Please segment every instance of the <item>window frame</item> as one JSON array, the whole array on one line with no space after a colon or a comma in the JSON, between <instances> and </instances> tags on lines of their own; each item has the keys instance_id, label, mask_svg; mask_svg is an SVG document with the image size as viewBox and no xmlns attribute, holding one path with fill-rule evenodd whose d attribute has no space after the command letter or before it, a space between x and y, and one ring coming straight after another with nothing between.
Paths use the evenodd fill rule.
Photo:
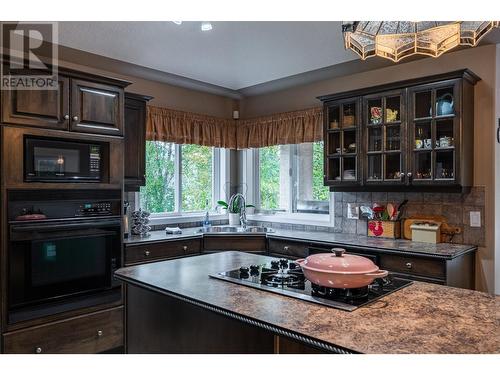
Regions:
<instances>
[{"instance_id":1,"label":"window frame","mask_svg":"<svg viewBox=\"0 0 500 375\"><path fill-rule=\"evenodd\" d=\"M289 176L288 187L290 192L288 202L288 207L286 212L276 210L262 209L261 205L260 182L260 148L249 149L244 151L243 165L244 169L243 174L243 180L247 185L249 189L247 200L255 202L257 212L262 211L270 211L274 212L270 216L280 215L282 217L301 218L299 217L309 218L312 214L321 221L328 219L329 223L333 217L333 202L331 192L329 195L329 214L317 213L306 214L295 212L297 208L297 198L298 192L295 184L298 178L298 161L296 156L298 156L298 144L288 144L283 146L289 147L288 153L289 161Z\"/></svg>"},{"instance_id":2,"label":"window frame","mask_svg":"<svg viewBox=\"0 0 500 375\"><path fill-rule=\"evenodd\" d=\"M191 220L195 217L200 217L204 215L207 210L189 211L182 210L182 152L183 144L174 144L175 155L174 164L174 211L170 212L165 212L151 213L152 222L159 224L161 219L176 218L185 216ZM213 215L218 213L216 209L217 201L225 198L224 187L224 181L229 178L230 165L229 150L212 146L212 201L208 211ZM136 196L137 207L141 207L140 200L140 191Z\"/></svg>"}]
</instances>

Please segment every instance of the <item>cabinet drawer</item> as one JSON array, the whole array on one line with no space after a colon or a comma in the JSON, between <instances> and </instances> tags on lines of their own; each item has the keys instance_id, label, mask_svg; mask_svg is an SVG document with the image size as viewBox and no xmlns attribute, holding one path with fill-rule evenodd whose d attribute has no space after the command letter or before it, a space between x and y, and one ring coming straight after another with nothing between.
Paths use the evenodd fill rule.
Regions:
<instances>
[{"instance_id":1,"label":"cabinet drawer","mask_svg":"<svg viewBox=\"0 0 500 375\"><path fill-rule=\"evenodd\" d=\"M309 248L308 244L297 242L293 242L271 239L269 241L269 253L275 253L296 258L304 258L308 256L309 252L308 248Z\"/></svg>"},{"instance_id":2,"label":"cabinet drawer","mask_svg":"<svg viewBox=\"0 0 500 375\"><path fill-rule=\"evenodd\" d=\"M188 240L171 241L131 246L126 246L125 251L125 263L127 264L141 262L179 257L199 253L201 248L200 243L200 239L192 239Z\"/></svg>"},{"instance_id":3,"label":"cabinet drawer","mask_svg":"<svg viewBox=\"0 0 500 375\"><path fill-rule=\"evenodd\" d=\"M115 348L123 345L123 306L57 322L4 334L4 353L9 354L72 353L78 354L97 353Z\"/></svg>"},{"instance_id":4,"label":"cabinet drawer","mask_svg":"<svg viewBox=\"0 0 500 375\"><path fill-rule=\"evenodd\" d=\"M380 268L390 271L407 274L434 278L439 279L446 279L446 265L444 260L438 260L423 258L394 255L382 254L380 256Z\"/></svg>"},{"instance_id":5,"label":"cabinet drawer","mask_svg":"<svg viewBox=\"0 0 500 375\"><path fill-rule=\"evenodd\" d=\"M222 251L229 250L249 252L266 252L266 240L265 236L254 236L250 235L242 236L224 235L222 236L204 236L204 250L211 251Z\"/></svg>"}]
</instances>

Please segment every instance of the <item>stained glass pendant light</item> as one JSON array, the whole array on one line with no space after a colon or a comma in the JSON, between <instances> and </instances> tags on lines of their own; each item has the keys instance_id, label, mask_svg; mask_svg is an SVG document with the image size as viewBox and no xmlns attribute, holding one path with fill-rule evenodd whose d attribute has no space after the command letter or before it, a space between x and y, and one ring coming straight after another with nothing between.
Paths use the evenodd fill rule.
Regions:
<instances>
[{"instance_id":1,"label":"stained glass pendant light","mask_svg":"<svg viewBox=\"0 0 500 375\"><path fill-rule=\"evenodd\" d=\"M480 39L495 27L500 27L500 21L423 21L419 22L405 21L352 21L343 23L342 27L346 49L351 49L359 55L363 60L373 56L380 56L396 62L406 57L417 54L427 55L436 57L460 45L476 46Z\"/></svg>"}]
</instances>

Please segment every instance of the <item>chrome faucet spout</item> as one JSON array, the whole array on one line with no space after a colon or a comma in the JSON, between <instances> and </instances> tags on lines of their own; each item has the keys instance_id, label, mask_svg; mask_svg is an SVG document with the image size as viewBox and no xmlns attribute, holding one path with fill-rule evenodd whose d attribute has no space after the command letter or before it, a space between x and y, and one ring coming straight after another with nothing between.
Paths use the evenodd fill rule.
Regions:
<instances>
[{"instance_id":1,"label":"chrome faucet spout","mask_svg":"<svg viewBox=\"0 0 500 375\"><path fill-rule=\"evenodd\" d=\"M236 193L231 196L227 207L231 208L234 206L234 202L236 201L239 209L240 217L240 221L243 228L244 229L246 229L247 225L246 208L246 201L244 195L240 193Z\"/></svg>"}]
</instances>

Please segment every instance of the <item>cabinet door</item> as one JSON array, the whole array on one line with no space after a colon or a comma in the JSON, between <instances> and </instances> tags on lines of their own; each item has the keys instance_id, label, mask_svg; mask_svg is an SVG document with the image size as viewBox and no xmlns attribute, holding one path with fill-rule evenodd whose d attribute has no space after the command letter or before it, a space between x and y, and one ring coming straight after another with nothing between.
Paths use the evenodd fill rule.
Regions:
<instances>
[{"instance_id":1,"label":"cabinet door","mask_svg":"<svg viewBox=\"0 0 500 375\"><path fill-rule=\"evenodd\" d=\"M404 140L406 132L405 105L405 96L403 91L398 91L388 92L365 97L364 100L364 114L363 123L364 145L366 152L364 156L364 178L366 185L402 185L405 183L406 169L406 160L405 155L406 149Z\"/></svg>"},{"instance_id":2,"label":"cabinet door","mask_svg":"<svg viewBox=\"0 0 500 375\"><path fill-rule=\"evenodd\" d=\"M143 101L129 98L125 98L125 105L124 109L125 115L124 119L125 123L125 147L127 151L125 154L125 164L124 168L125 174L125 187L127 191L138 191L139 187L145 185L145 142L146 126L145 122L146 110L146 103Z\"/></svg>"},{"instance_id":3,"label":"cabinet door","mask_svg":"<svg viewBox=\"0 0 500 375\"><path fill-rule=\"evenodd\" d=\"M69 79L59 75L58 84L58 88L54 90L4 90L2 93L2 123L18 124L56 129L67 130L69 122Z\"/></svg>"},{"instance_id":4,"label":"cabinet door","mask_svg":"<svg viewBox=\"0 0 500 375\"><path fill-rule=\"evenodd\" d=\"M455 151L459 150L460 134L460 115L460 81L453 80L436 84L420 86L410 89L410 104L409 149L411 181L412 185L452 185L458 183L460 170L458 169L460 154Z\"/></svg>"},{"instance_id":5,"label":"cabinet door","mask_svg":"<svg viewBox=\"0 0 500 375\"><path fill-rule=\"evenodd\" d=\"M113 86L75 79L71 79L71 123L70 130L79 132L99 134L115 135L119 136L123 135L123 119L124 93L123 89Z\"/></svg>"},{"instance_id":6,"label":"cabinet door","mask_svg":"<svg viewBox=\"0 0 500 375\"><path fill-rule=\"evenodd\" d=\"M359 185L361 181L361 175L359 158L360 152L360 123L361 103L359 98L354 98L337 102L328 103L326 107L325 122L325 130L324 134L325 140L325 185L333 186L338 185L344 186Z\"/></svg>"}]
</instances>

